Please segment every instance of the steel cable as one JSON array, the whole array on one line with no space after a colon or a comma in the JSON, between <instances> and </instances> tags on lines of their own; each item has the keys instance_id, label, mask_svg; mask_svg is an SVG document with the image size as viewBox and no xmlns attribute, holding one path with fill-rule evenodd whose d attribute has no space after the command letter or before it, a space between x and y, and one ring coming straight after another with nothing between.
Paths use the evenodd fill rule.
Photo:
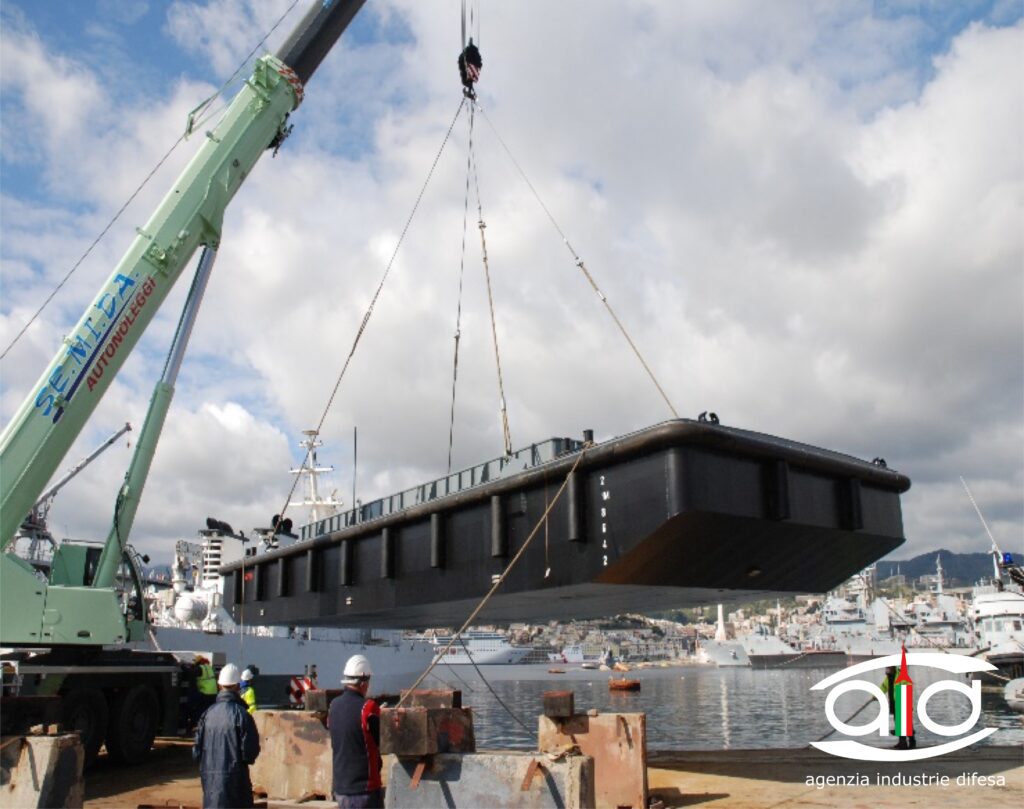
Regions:
<instances>
[{"instance_id":1,"label":"steel cable","mask_svg":"<svg viewBox=\"0 0 1024 809\"><path fill-rule=\"evenodd\" d=\"M494 349L495 355L499 393L499 400L502 422L505 457L510 457L512 453L510 433L506 402L504 391L503 378L496 324L496 320L485 234L486 224L483 217L481 200L475 156L470 145L470 156L476 193L478 213L478 224L481 240L483 266L485 274ZM475 100L471 104L471 110L475 109Z\"/></svg>"},{"instance_id":2,"label":"steel cable","mask_svg":"<svg viewBox=\"0 0 1024 809\"><path fill-rule=\"evenodd\" d=\"M312 437L318 437L347 370L371 318L378 300L413 220L436 168L467 99L463 98L449 126L408 217L374 294L358 328L351 347L320 417ZM299 481L300 476L296 476L286 498L284 505L278 513L283 519ZM302 467L308 462L312 449L311 443L302 462Z\"/></svg>"},{"instance_id":3,"label":"steel cable","mask_svg":"<svg viewBox=\"0 0 1024 809\"><path fill-rule=\"evenodd\" d=\"M469 147L467 155L466 180L464 198L464 211L459 276L457 311L456 325L454 337L453 375L450 420L447 473L451 475L453 444L454 421L459 351L461 335L461 320L467 229L468 225L468 206L470 190L470 178L474 119L474 107L470 106L470 110L468 139Z\"/></svg>"},{"instance_id":4,"label":"steel cable","mask_svg":"<svg viewBox=\"0 0 1024 809\"><path fill-rule=\"evenodd\" d=\"M481 114L521 177L548 218L573 258L575 264L579 268L594 291L597 295L668 407L674 418L679 418L678 413L651 369L612 307L605 294L600 288L586 267L582 259L573 247L561 228L505 142L497 131L483 107L479 107Z\"/></svg>"},{"instance_id":5,"label":"steel cable","mask_svg":"<svg viewBox=\"0 0 1024 809\"><path fill-rule=\"evenodd\" d=\"M454 633L446 646L435 658L409 689L396 707L400 707L408 697L430 673L444 656L472 623L476 617L505 580L509 573L514 567L538 532L541 526L545 524L550 512L562 495L569 481L592 444L588 442L584 444L575 462L550 503L525 540L521 548L513 557L507 566L459 629Z\"/></svg>"}]
</instances>

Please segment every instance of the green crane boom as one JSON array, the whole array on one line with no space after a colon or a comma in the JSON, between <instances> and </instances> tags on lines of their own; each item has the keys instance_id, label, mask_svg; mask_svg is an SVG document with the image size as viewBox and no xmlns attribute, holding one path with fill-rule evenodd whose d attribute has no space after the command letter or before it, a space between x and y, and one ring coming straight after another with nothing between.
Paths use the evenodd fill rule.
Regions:
<instances>
[{"instance_id":1,"label":"green crane boom","mask_svg":"<svg viewBox=\"0 0 1024 809\"><path fill-rule=\"evenodd\" d=\"M313 5L277 56L263 56L215 129L206 133L200 148L112 272L0 437L0 550L5 549L171 289L198 247L218 248L225 209L268 146L284 137L286 117L302 102L303 85L362 4L363 0L337 0ZM115 549L115 562L105 562L99 588L76 586L42 587L30 566L10 553L0 553L0 613L3 645L54 643L90 644L126 641L127 629L114 592L108 587L121 554Z\"/></svg>"}]
</instances>

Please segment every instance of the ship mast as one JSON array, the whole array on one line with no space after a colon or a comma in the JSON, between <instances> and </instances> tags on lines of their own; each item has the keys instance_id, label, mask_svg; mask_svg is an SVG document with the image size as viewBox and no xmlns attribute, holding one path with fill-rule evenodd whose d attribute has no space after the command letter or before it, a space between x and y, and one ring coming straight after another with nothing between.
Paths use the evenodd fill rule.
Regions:
<instances>
[{"instance_id":1,"label":"ship mast","mask_svg":"<svg viewBox=\"0 0 1024 809\"><path fill-rule=\"evenodd\" d=\"M305 450L303 465L290 470L292 474L307 478L308 490L306 498L302 500L289 502L289 507L309 507L309 519L312 524L332 515L342 507L342 501L336 497L334 492L325 498L320 495L317 478L322 474L334 472L334 466L318 466L316 449L324 445L316 430L304 430L305 439L298 444Z\"/></svg>"}]
</instances>

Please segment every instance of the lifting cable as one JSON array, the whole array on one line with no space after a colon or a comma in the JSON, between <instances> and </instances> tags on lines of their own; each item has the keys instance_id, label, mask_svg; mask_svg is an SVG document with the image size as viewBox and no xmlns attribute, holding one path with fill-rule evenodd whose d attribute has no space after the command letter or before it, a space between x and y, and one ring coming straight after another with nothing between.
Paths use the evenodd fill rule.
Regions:
<instances>
[{"instance_id":1,"label":"lifting cable","mask_svg":"<svg viewBox=\"0 0 1024 809\"><path fill-rule=\"evenodd\" d=\"M199 121L194 120L196 115L204 110L227 89L252 57L297 5L298 0L294 0L292 3L239 65L231 76L215 93L205 100L189 114L186 132L180 136L154 166L74 264L0 354L2 361L23 336L103 238L177 148L195 128L218 112L221 108L211 111L206 117Z\"/></svg>"},{"instance_id":2,"label":"lifting cable","mask_svg":"<svg viewBox=\"0 0 1024 809\"><path fill-rule=\"evenodd\" d=\"M471 685L458 673L453 665L445 660L444 664L454 677L471 693L475 692ZM453 686L443 678L436 674L432 675L432 676L454 690Z\"/></svg>"},{"instance_id":3,"label":"lifting cable","mask_svg":"<svg viewBox=\"0 0 1024 809\"><path fill-rule=\"evenodd\" d=\"M459 350L461 335L461 319L466 243L466 236L468 221L468 207L470 188L470 179L474 114L474 107L471 105L469 121L469 150L467 157L466 180L464 198L464 209L458 293L456 322L454 336L453 376L450 418L447 474L451 475L456 392Z\"/></svg>"},{"instance_id":4,"label":"lifting cable","mask_svg":"<svg viewBox=\"0 0 1024 809\"><path fill-rule=\"evenodd\" d=\"M486 223L483 216L478 171L473 139L476 105L475 82L479 79L482 62L478 48L470 37L467 44L466 29L466 5L464 1L462 12L462 48L458 62L464 98L469 99L470 107L468 132L467 171L464 207L463 228L453 366L452 396L450 414L448 457L448 474L451 474L451 468L454 434L454 416L457 384L458 354L461 336L461 319L470 180L472 176L476 198L483 264L486 284L498 382L499 404L502 426L504 457L509 458L512 453L512 448L496 324L496 318L485 231ZM472 10L469 21L472 27Z\"/></svg>"},{"instance_id":5,"label":"lifting cable","mask_svg":"<svg viewBox=\"0 0 1024 809\"><path fill-rule=\"evenodd\" d=\"M473 39L474 30L473 29L475 24L476 43L478 47L481 41L480 36L480 11L472 6L468 6L469 23L467 27L467 4L466 0L462 0L461 23L461 36L460 49L464 49Z\"/></svg>"},{"instance_id":6,"label":"lifting cable","mask_svg":"<svg viewBox=\"0 0 1024 809\"><path fill-rule=\"evenodd\" d=\"M405 693L396 706L400 707L431 672L467 629L501 585L529 546L541 527L546 523L549 513L558 502L585 455L592 445L592 442L585 442L576 459L549 505L524 541L522 546L512 558L507 566L462 625L451 637L444 649L437 654L434 659L414 683Z\"/></svg>"},{"instance_id":7,"label":"lifting cable","mask_svg":"<svg viewBox=\"0 0 1024 809\"><path fill-rule=\"evenodd\" d=\"M499 403L502 422L505 458L511 457L512 453L510 434L499 349L494 305L485 234L486 224L483 217L475 156L470 143L470 157L476 193L478 213L478 226L480 233L482 252L482 258L485 275L496 364L499 393ZM471 117L476 106L475 100L471 98Z\"/></svg>"},{"instance_id":8,"label":"lifting cable","mask_svg":"<svg viewBox=\"0 0 1024 809\"><path fill-rule=\"evenodd\" d=\"M476 102L476 96L472 85L479 76L480 61L478 49L471 58L469 47L473 45L473 39L466 37L466 4L463 0L462 17L462 35L459 65L464 87L464 97L470 100L466 177L456 323L454 339L453 373L448 452L448 474L451 474L459 347L461 335L461 318L464 277L470 179L472 174L476 195L483 264L486 281L498 379L505 457L511 457L511 443L496 327L496 323L485 235L485 228L473 142ZM457 638L478 676L498 704L529 734L534 732L500 697L477 665L461 635L468 625L468 620L412 687L411 691L425 679ZM545 511L542 520L545 527L545 564L547 567L547 514L550 509L547 503L547 491L545 483ZM449 668L459 680L469 687L463 678L446 662ZM492 594L504 577L504 573L491 589ZM505 572L520 558L518 553ZM489 592L480 606L491 596ZM479 606L469 620L479 612Z\"/></svg>"},{"instance_id":9,"label":"lifting cable","mask_svg":"<svg viewBox=\"0 0 1024 809\"><path fill-rule=\"evenodd\" d=\"M422 185L370 303L357 330L351 347L335 382L327 402L322 411L312 437L316 438L320 433L347 370L360 342L362 336L367 327L381 293L425 193L458 119L467 101L463 97L448 128L437 153ZM299 480L299 476L295 476L283 507L278 513L282 522ZM312 452L312 441L302 461L303 466L307 463Z\"/></svg>"},{"instance_id":10,"label":"lifting cable","mask_svg":"<svg viewBox=\"0 0 1024 809\"><path fill-rule=\"evenodd\" d=\"M674 418L679 418L678 413L639 350L614 311L605 294L600 288L571 244L559 225L505 142L498 133L483 107L481 105L480 112L514 166L547 216L572 256L574 262L599 298L667 405Z\"/></svg>"},{"instance_id":11,"label":"lifting cable","mask_svg":"<svg viewBox=\"0 0 1024 809\"><path fill-rule=\"evenodd\" d=\"M472 656L462 637L460 635L459 640L470 662L478 675L491 694L501 707L530 735L534 734L534 729L531 728L501 699L477 665Z\"/></svg>"}]
</instances>

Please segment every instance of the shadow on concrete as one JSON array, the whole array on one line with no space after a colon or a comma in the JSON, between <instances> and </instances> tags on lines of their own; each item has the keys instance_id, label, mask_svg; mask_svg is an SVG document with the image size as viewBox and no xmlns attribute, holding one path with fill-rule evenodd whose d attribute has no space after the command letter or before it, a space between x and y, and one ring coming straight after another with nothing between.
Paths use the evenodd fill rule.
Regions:
<instances>
[{"instance_id":1,"label":"shadow on concrete","mask_svg":"<svg viewBox=\"0 0 1024 809\"><path fill-rule=\"evenodd\" d=\"M152 751L148 759L138 765L128 766L111 761L103 752L84 773L86 802L113 797L142 788L154 788L181 778L198 778L198 765L192 761L191 741L160 741Z\"/></svg>"},{"instance_id":2,"label":"shadow on concrete","mask_svg":"<svg viewBox=\"0 0 1024 809\"><path fill-rule=\"evenodd\" d=\"M701 804L730 798L730 793L712 793L690 794L683 793L677 787L664 787L649 790L649 795L662 801L666 809L674 809L678 807L684 807L697 806Z\"/></svg>"},{"instance_id":3,"label":"shadow on concrete","mask_svg":"<svg viewBox=\"0 0 1024 809\"><path fill-rule=\"evenodd\" d=\"M887 763L849 760L832 756L812 748L709 751L648 751L648 766L653 768L728 776L784 783L805 783L808 776L827 776L868 774L874 780L877 775L910 777L916 775L930 776L945 775L952 779L963 774L993 775L1024 766L1024 753L1021 746L996 746L992 745L963 750L935 758L915 762Z\"/></svg>"}]
</instances>

